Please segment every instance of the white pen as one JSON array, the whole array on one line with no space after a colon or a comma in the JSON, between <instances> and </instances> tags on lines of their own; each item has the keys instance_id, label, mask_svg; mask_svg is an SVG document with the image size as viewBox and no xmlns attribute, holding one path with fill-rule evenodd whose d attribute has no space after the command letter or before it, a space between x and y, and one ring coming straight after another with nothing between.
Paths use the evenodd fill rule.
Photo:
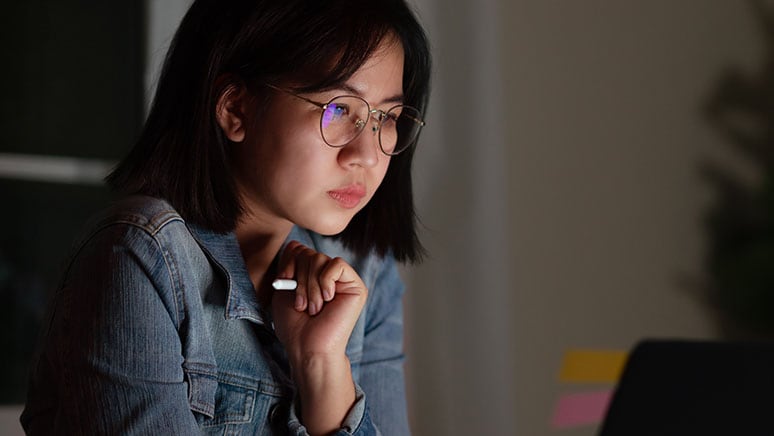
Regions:
<instances>
[{"instance_id":1,"label":"white pen","mask_svg":"<svg viewBox=\"0 0 774 436\"><path fill-rule=\"evenodd\" d=\"M297 286L297 281L290 279L277 279L272 282L272 287L276 290L295 290Z\"/></svg>"}]
</instances>

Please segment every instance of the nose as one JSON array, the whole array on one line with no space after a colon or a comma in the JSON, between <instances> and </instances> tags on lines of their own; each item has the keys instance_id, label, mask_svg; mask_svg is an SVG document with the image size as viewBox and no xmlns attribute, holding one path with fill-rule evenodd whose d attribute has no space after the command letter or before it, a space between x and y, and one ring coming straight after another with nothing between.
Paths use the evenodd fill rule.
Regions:
<instances>
[{"instance_id":1,"label":"nose","mask_svg":"<svg viewBox=\"0 0 774 436\"><path fill-rule=\"evenodd\" d=\"M371 119L372 125L370 129L363 130L358 136L345 146L340 149L338 157L340 164L346 167L357 166L365 168L370 168L376 166L380 158L379 133L379 123Z\"/></svg>"}]
</instances>

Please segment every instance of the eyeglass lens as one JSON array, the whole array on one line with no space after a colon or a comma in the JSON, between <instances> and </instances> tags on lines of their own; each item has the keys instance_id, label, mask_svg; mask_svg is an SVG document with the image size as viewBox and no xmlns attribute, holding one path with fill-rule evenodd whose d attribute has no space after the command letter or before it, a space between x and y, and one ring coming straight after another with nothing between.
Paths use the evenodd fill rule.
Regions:
<instances>
[{"instance_id":1,"label":"eyeglass lens","mask_svg":"<svg viewBox=\"0 0 774 436\"><path fill-rule=\"evenodd\" d=\"M369 107L365 100L352 96L340 96L330 101L325 107L321 117L321 133L327 144L336 147L342 147L357 137L366 126L369 118ZM389 155L394 155L406 149L416 138L421 128L421 115L414 107L400 105L389 109L386 113L379 111L374 111L373 117L368 122L375 123L372 128L379 128L379 142L383 152Z\"/></svg>"}]
</instances>

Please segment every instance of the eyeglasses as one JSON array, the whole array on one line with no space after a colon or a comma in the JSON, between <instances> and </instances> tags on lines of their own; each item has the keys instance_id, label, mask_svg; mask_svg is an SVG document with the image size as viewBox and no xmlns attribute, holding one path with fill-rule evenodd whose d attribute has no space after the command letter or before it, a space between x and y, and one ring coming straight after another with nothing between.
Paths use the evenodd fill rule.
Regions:
<instances>
[{"instance_id":1,"label":"eyeglasses","mask_svg":"<svg viewBox=\"0 0 774 436\"><path fill-rule=\"evenodd\" d=\"M320 122L320 130L322 138L327 145L337 148L343 147L359 136L373 115L375 123L371 128L372 132L378 132L378 138L381 151L388 156L394 156L407 149L417 138L421 129L425 125L419 110L411 106L403 105L396 105L385 111L378 109L371 109L367 101L360 97L351 95L346 95L334 97L326 103L317 102L289 90L267 84L270 88L284 92L319 107L322 111Z\"/></svg>"}]
</instances>

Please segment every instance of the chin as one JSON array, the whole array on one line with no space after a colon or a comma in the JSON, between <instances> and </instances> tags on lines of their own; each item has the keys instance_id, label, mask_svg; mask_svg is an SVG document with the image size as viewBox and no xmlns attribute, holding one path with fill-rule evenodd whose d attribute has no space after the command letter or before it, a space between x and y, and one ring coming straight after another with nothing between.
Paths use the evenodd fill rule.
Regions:
<instances>
[{"instance_id":1,"label":"chin","mask_svg":"<svg viewBox=\"0 0 774 436\"><path fill-rule=\"evenodd\" d=\"M309 229L321 235L326 236L333 236L338 234L342 232L346 229L346 225L342 226L338 226L334 227L328 226L317 228L313 228Z\"/></svg>"},{"instance_id":2,"label":"chin","mask_svg":"<svg viewBox=\"0 0 774 436\"><path fill-rule=\"evenodd\" d=\"M349 219L343 220L332 220L328 222L321 222L311 223L309 227L306 227L307 229L324 236L331 236L336 235L344 231L348 225L351 220L351 216Z\"/></svg>"},{"instance_id":3,"label":"chin","mask_svg":"<svg viewBox=\"0 0 774 436\"><path fill-rule=\"evenodd\" d=\"M332 210L322 211L315 215L306 214L298 220L293 220L296 225L321 235L326 236L332 236L343 232L352 220L360 208L349 210Z\"/></svg>"}]
</instances>

